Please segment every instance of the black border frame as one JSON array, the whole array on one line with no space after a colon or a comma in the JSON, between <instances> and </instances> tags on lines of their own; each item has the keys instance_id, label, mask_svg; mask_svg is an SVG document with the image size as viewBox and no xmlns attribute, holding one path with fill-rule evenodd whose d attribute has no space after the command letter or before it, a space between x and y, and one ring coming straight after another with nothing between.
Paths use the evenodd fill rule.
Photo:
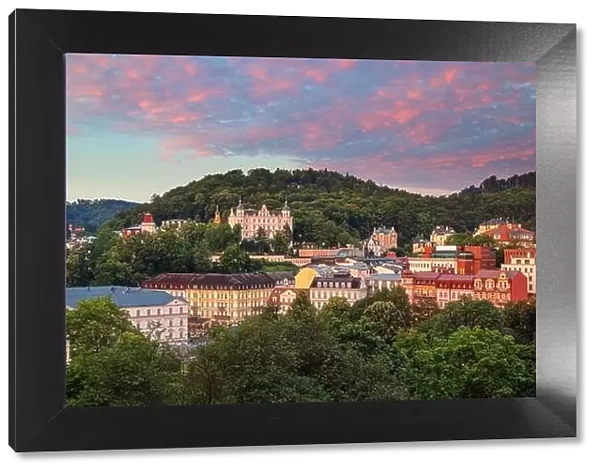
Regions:
<instances>
[{"instance_id":1,"label":"black border frame","mask_svg":"<svg viewBox=\"0 0 600 473\"><path fill-rule=\"evenodd\" d=\"M572 24L540 24L184 14L42 10L16 10L9 16L9 171L10 213L9 218L10 344L9 445L17 452L45 451L389 442L440 440L576 437L576 263L572 257L576 224L576 26ZM536 61L538 72L537 141L538 177L538 238L540 261L538 308L538 373L536 398L493 400L451 400L371 403L301 404L65 409L64 231L65 225L65 83L64 54L74 52L243 56L367 58L460 61Z\"/></svg>"}]
</instances>

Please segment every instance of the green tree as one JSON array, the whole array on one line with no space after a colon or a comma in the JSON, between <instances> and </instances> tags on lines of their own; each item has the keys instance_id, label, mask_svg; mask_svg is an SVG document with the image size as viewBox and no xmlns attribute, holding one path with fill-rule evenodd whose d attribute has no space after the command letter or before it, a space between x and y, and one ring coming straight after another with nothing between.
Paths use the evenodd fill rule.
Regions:
<instances>
[{"instance_id":1,"label":"green tree","mask_svg":"<svg viewBox=\"0 0 600 473\"><path fill-rule=\"evenodd\" d=\"M378 301L373 303L366 309L363 318L370 324L372 324L374 332L384 340L389 343L395 339L399 331L405 328L405 322L403 314L392 302L382 301Z\"/></svg>"},{"instance_id":2,"label":"green tree","mask_svg":"<svg viewBox=\"0 0 600 473\"><path fill-rule=\"evenodd\" d=\"M74 309L68 309L66 315L66 330L69 343L71 359L87 353L97 353L115 343L122 334L135 332L133 325L127 320L125 312L115 305L108 296L80 301Z\"/></svg>"},{"instance_id":3,"label":"green tree","mask_svg":"<svg viewBox=\"0 0 600 473\"><path fill-rule=\"evenodd\" d=\"M248 254L243 251L238 245L228 247L223 253L220 259L223 270L228 273L248 272L256 271L260 269L260 263L251 259Z\"/></svg>"},{"instance_id":4,"label":"green tree","mask_svg":"<svg viewBox=\"0 0 600 473\"><path fill-rule=\"evenodd\" d=\"M428 320L416 325L420 330L434 337L446 337L454 331L462 327L473 328L479 327L489 329L502 330L503 326L502 313L491 302L483 300L464 299L462 300L448 303L445 308Z\"/></svg>"},{"instance_id":5,"label":"green tree","mask_svg":"<svg viewBox=\"0 0 600 473\"><path fill-rule=\"evenodd\" d=\"M535 342L536 336L536 299L533 297L528 300L509 303L503 310L503 323L509 333L520 343L531 343Z\"/></svg>"},{"instance_id":6,"label":"green tree","mask_svg":"<svg viewBox=\"0 0 600 473\"><path fill-rule=\"evenodd\" d=\"M516 343L514 338L495 330L461 327L450 335L447 339L435 339L429 344L415 337L399 338L396 343L398 351L405 355L409 353L406 371L410 377L410 394L413 399L453 399L515 397L535 395L535 371L531 369L529 348Z\"/></svg>"},{"instance_id":7,"label":"green tree","mask_svg":"<svg viewBox=\"0 0 600 473\"><path fill-rule=\"evenodd\" d=\"M446 238L445 244L448 245L456 245L460 246L464 245L469 244L472 242L472 235L471 235L464 233L455 233Z\"/></svg>"},{"instance_id":8,"label":"green tree","mask_svg":"<svg viewBox=\"0 0 600 473\"><path fill-rule=\"evenodd\" d=\"M174 390L180 370L180 361L169 349L149 340L140 333L121 333L116 342L99 350L82 353L72 359L67 368L67 407L136 406L155 406L170 403L168 393Z\"/></svg>"},{"instance_id":9,"label":"green tree","mask_svg":"<svg viewBox=\"0 0 600 473\"><path fill-rule=\"evenodd\" d=\"M372 295L358 301L352 306L352 310L357 318L361 318L370 305L376 302L391 302L402 316L404 328L412 326L412 310L406 291L401 287L396 287L392 289L385 289L376 292Z\"/></svg>"},{"instance_id":10,"label":"green tree","mask_svg":"<svg viewBox=\"0 0 600 473\"><path fill-rule=\"evenodd\" d=\"M273 252L277 254L286 254L289 249L290 241L283 232L277 232L274 236L271 244Z\"/></svg>"},{"instance_id":11,"label":"green tree","mask_svg":"<svg viewBox=\"0 0 600 473\"><path fill-rule=\"evenodd\" d=\"M485 246L492 247L492 248L496 246L496 242L495 241L490 235L484 234L474 236L471 240L469 244L470 244L474 246Z\"/></svg>"},{"instance_id":12,"label":"green tree","mask_svg":"<svg viewBox=\"0 0 600 473\"><path fill-rule=\"evenodd\" d=\"M88 245L84 244L71 250L67 251L66 265L66 281L67 287L83 287L89 285L92 277L91 264Z\"/></svg>"},{"instance_id":13,"label":"green tree","mask_svg":"<svg viewBox=\"0 0 600 473\"><path fill-rule=\"evenodd\" d=\"M418 323L430 320L433 317L439 313L440 311L439 307L435 301L427 299L419 299L412 307L412 317L413 323Z\"/></svg>"}]
</instances>

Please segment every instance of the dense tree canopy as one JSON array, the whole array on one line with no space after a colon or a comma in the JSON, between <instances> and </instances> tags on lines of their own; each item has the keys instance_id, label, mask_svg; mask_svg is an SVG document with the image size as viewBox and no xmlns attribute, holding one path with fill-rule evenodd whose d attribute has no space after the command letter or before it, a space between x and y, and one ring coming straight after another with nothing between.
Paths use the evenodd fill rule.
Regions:
<instances>
[{"instance_id":1,"label":"dense tree canopy","mask_svg":"<svg viewBox=\"0 0 600 473\"><path fill-rule=\"evenodd\" d=\"M67 318L69 337L77 336L95 349L77 350L68 366L67 393L69 406L300 402L514 397L535 395L535 358L533 302L513 305L499 310L486 301L460 300L421 320L406 305L402 290L384 292L366 300L365 304L351 306L344 298L333 298L318 312L304 293L300 293L288 313L283 314L274 306L265 307L260 315L247 319L233 327L215 327L203 344L184 357L167 346L143 337L109 301L89 302L84 316L102 321L100 333L109 333L96 342L97 325L85 324L75 332L74 326L83 316ZM116 328L108 331L106 323L110 319Z\"/></svg>"},{"instance_id":2,"label":"dense tree canopy","mask_svg":"<svg viewBox=\"0 0 600 473\"><path fill-rule=\"evenodd\" d=\"M262 271L298 271L297 267L289 262L271 263L258 259L251 259L241 244L241 234L239 226L232 228L226 224L207 224L191 221L186 223L179 229L175 227L165 229L153 234L147 233L122 238L112 231L105 228L100 231L96 240L91 243L82 244L67 251L67 286L110 285L138 286L146 279L165 272L208 272L229 273ZM211 254L220 254L218 261L211 261Z\"/></svg>"},{"instance_id":3,"label":"dense tree canopy","mask_svg":"<svg viewBox=\"0 0 600 473\"><path fill-rule=\"evenodd\" d=\"M67 223L71 224L75 227L84 227L86 232L91 233L95 233L100 226L105 222L111 219L120 212L126 211L140 204L134 202L112 199L97 199L93 200L83 199L79 199L66 204L66 215Z\"/></svg>"},{"instance_id":4,"label":"dense tree canopy","mask_svg":"<svg viewBox=\"0 0 600 473\"><path fill-rule=\"evenodd\" d=\"M436 225L450 225L458 232L472 232L481 222L498 217L514 218L528 228L535 229L535 172L504 179L488 178L477 187L473 186L458 193L439 197L425 196L383 186L351 176L325 170L279 170L254 169L245 174L240 170L211 175L183 186L172 189L161 196L155 196L151 202L120 213L105 225L114 230L138 223L144 212L151 212L159 223L166 219L181 218L207 222L213 217L216 207L227 209L235 207L241 197L247 207L260 208L264 203L271 209L281 208L287 199L294 217L293 242L310 242L332 246L352 243L369 236L374 226L393 226L400 232L401 246L421 234L428 236Z\"/></svg>"}]
</instances>

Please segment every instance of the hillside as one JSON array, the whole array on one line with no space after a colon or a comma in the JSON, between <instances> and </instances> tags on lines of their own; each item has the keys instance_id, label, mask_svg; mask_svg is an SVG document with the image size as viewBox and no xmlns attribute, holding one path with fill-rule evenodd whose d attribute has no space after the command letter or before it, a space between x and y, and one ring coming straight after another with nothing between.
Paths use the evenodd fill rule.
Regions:
<instances>
[{"instance_id":1,"label":"hillside","mask_svg":"<svg viewBox=\"0 0 600 473\"><path fill-rule=\"evenodd\" d=\"M92 200L82 199L71 202L67 202L66 209L67 224L71 224L74 226L83 227L89 232L94 233L100 225L111 219L120 212L129 210L138 204L134 202L112 199L96 199Z\"/></svg>"},{"instance_id":2,"label":"hillside","mask_svg":"<svg viewBox=\"0 0 600 473\"><path fill-rule=\"evenodd\" d=\"M394 226L400 233L403 244L420 234L428 235L436 225L452 225L458 232L471 231L481 222L496 217L514 218L528 228L535 229L535 172L503 179L491 176L480 184L451 195L438 197L425 196L383 186L351 176L325 170L278 170L254 169L247 173L237 170L222 174L215 174L171 190L160 196L154 196L150 203L140 205L119 213L107 224L108 228L116 229L138 223L143 212L151 212L159 224L164 219L189 218L204 222L212 218L217 204L225 217L241 197L246 206L256 208L265 203L269 209L279 209L287 198L294 217L294 240L324 243L329 245L344 244L366 238L376 225Z\"/></svg>"}]
</instances>

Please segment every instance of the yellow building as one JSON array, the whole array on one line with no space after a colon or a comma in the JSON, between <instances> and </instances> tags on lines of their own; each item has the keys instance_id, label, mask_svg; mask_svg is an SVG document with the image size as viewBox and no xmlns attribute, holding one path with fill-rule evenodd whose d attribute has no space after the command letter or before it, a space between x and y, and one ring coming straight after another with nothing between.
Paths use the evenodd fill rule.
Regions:
<instances>
[{"instance_id":1,"label":"yellow building","mask_svg":"<svg viewBox=\"0 0 600 473\"><path fill-rule=\"evenodd\" d=\"M474 232L474 236L480 235L485 233L491 230L493 230L501 226L507 226L510 230L516 229L520 229L522 224L516 223L512 223L507 219L503 219L497 218L485 222L479 225L478 229Z\"/></svg>"},{"instance_id":2,"label":"yellow building","mask_svg":"<svg viewBox=\"0 0 600 473\"><path fill-rule=\"evenodd\" d=\"M339 272L333 271L329 268L311 267L305 267L295 276L295 286L296 290L308 290L311 302L317 309L321 309L331 298L336 297L346 298L351 305L363 298L367 296L367 288L360 278L352 277L349 272Z\"/></svg>"},{"instance_id":3,"label":"yellow building","mask_svg":"<svg viewBox=\"0 0 600 473\"><path fill-rule=\"evenodd\" d=\"M299 289L310 289L314 278L319 276L319 272L315 268L311 267L306 267L301 269L295 277L295 287Z\"/></svg>"},{"instance_id":4,"label":"yellow building","mask_svg":"<svg viewBox=\"0 0 600 473\"><path fill-rule=\"evenodd\" d=\"M237 323L246 318L258 314L267 303L270 294L275 287L293 287L294 278L293 273L279 272L277 273L220 274L167 273L159 275L144 282L143 287L164 290L175 296L184 297L189 304L190 320L191 325L198 324L204 327L208 325L228 325Z\"/></svg>"}]
</instances>

